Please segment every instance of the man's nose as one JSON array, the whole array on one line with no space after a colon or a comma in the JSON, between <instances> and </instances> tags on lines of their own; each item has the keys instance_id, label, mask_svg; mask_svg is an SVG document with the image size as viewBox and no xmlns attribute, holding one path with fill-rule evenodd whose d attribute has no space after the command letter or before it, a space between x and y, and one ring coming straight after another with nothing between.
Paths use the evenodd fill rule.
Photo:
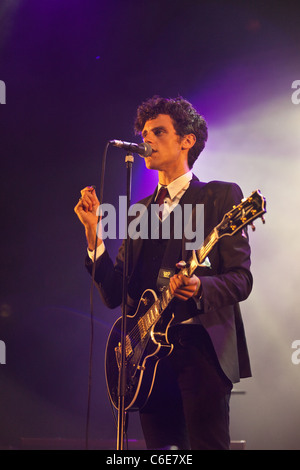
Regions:
<instances>
[{"instance_id":1,"label":"man's nose","mask_svg":"<svg viewBox=\"0 0 300 470\"><path fill-rule=\"evenodd\" d=\"M153 144L153 135L152 135L149 133L148 132L147 136L144 137L144 141L145 143L149 143L151 145L152 142Z\"/></svg>"}]
</instances>

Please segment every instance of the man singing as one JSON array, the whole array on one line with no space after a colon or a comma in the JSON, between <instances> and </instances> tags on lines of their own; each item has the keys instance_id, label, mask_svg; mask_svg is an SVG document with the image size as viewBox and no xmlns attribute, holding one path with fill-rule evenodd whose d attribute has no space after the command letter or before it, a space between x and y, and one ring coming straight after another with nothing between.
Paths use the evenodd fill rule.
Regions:
<instances>
[{"instance_id":1,"label":"man singing","mask_svg":"<svg viewBox=\"0 0 300 470\"><path fill-rule=\"evenodd\" d=\"M185 233L180 241L171 229L171 238L150 237L129 240L128 310L132 316L145 289L152 289L159 295L162 285L161 268L175 269L169 280L169 287L174 297L170 307L174 316L168 332L168 337L173 347L172 353L158 362L153 389L147 402L139 411L144 438L148 449L230 449L229 416L229 401L233 384L242 378L251 376L251 372L243 324L239 304L249 296L252 288L252 276L250 270L250 249L246 231L238 232L233 236L221 238L209 253L209 264L198 267L191 277L180 274L175 265L182 260L187 262L191 254L187 248ZM160 189L164 189L161 224L171 217L177 205L202 204L204 208L204 238L220 223L225 214L241 201L243 195L238 185L222 181L201 182L192 172L193 165L204 148L207 137L207 126L204 119L189 102L181 97L170 99L155 96L138 106L134 129L152 149L151 155L145 158L146 168L158 171L158 184L153 193L141 201L150 213L151 205L156 204ZM114 263L109 257L109 249L98 234L95 273L95 280L105 305L112 309L121 305L124 252L124 241ZM74 210L84 227L88 246L86 262L87 269L92 272L98 218L96 213L99 203L94 187L88 186L81 191L81 197Z\"/></svg>"}]
</instances>

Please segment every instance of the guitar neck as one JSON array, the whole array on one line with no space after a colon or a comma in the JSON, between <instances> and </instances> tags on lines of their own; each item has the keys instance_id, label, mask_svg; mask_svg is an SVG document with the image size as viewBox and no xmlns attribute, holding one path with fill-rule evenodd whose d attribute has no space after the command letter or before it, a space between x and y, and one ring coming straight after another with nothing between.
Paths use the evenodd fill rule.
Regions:
<instances>
[{"instance_id":1,"label":"guitar neck","mask_svg":"<svg viewBox=\"0 0 300 470\"><path fill-rule=\"evenodd\" d=\"M164 289L160 297L156 300L148 311L140 318L139 322L139 326L140 332L142 332L146 335L149 329L159 318L169 305L174 297L169 286ZM206 238L203 243L203 244L199 250L197 250L197 254L194 252L187 264L181 269L180 273L189 277L191 277L198 266L202 264L205 260L208 254L211 250L218 240L218 234L215 228Z\"/></svg>"},{"instance_id":2,"label":"guitar neck","mask_svg":"<svg viewBox=\"0 0 300 470\"><path fill-rule=\"evenodd\" d=\"M197 250L197 256L199 265L201 265L205 260L207 256L210 252L219 239L217 228L217 227L215 227L206 238L203 244L199 250ZM192 274L193 273L197 266L193 270Z\"/></svg>"}]
</instances>

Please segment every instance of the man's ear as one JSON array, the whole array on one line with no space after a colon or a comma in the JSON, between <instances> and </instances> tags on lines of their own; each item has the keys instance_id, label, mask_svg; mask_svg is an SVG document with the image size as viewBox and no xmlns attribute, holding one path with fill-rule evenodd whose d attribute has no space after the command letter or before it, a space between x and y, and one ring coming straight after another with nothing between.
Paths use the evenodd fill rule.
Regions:
<instances>
[{"instance_id":1,"label":"man's ear","mask_svg":"<svg viewBox=\"0 0 300 470\"><path fill-rule=\"evenodd\" d=\"M193 133L185 135L182 139L182 141L181 143L183 151L185 149L189 149L193 147L196 142L196 137Z\"/></svg>"}]
</instances>

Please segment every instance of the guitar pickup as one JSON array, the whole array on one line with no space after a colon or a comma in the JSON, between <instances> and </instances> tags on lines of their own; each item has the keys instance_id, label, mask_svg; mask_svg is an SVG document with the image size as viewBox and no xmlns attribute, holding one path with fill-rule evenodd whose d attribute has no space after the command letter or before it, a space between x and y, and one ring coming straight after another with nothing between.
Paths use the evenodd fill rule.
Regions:
<instances>
[{"instance_id":1,"label":"guitar pickup","mask_svg":"<svg viewBox=\"0 0 300 470\"><path fill-rule=\"evenodd\" d=\"M114 349L115 351L116 360L118 368L119 369L120 369L121 361L121 345L119 342L119 345Z\"/></svg>"},{"instance_id":2,"label":"guitar pickup","mask_svg":"<svg viewBox=\"0 0 300 470\"><path fill-rule=\"evenodd\" d=\"M129 336L127 334L126 339L125 358L126 359L128 359L133 353ZM119 341L118 346L116 346L114 350L115 350L116 361L119 369L120 369L121 363L121 344ZM125 359L125 363L127 362Z\"/></svg>"}]
</instances>

